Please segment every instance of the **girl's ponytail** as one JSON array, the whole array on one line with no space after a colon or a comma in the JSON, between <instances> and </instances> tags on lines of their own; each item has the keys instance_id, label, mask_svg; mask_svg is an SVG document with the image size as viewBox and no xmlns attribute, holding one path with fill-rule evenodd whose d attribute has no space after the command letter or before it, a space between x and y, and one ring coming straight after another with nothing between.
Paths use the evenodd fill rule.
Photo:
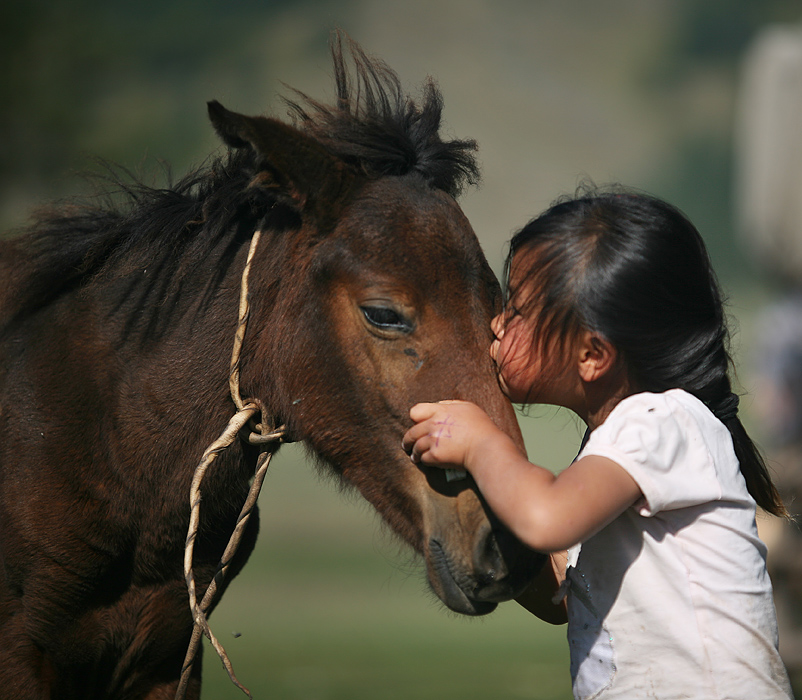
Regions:
<instances>
[{"instance_id":1,"label":"girl's ponytail","mask_svg":"<svg viewBox=\"0 0 802 700\"><path fill-rule=\"evenodd\" d=\"M701 332L687 335L690 342L677 342L673 349L685 360L674 365L675 374L664 377L665 382L686 390L700 399L727 428L732 436L734 450L749 493L763 510L774 515L787 518L789 515L772 481L765 461L744 427L739 416L740 397L731 390L730 369L733 363L727 347L729 336L724 315L721 295L705 251L704 256L712 284L711 293L712 308L719 310L709 318L712 343L695 343ZM705 367L705 372L687 371L690 365Z\"/></svg>"},{"instance_id":2,"label":"girl's ponytail","mask_svg":"<svg viewBox=\"0 0 802 700\"><path fill-rule=\"evenodd\" d=\"M763 510L774 515L786 518L790 517L771 478L763 457L745 429L738 415L739 396L731 392L715 405L709 406L714 414L729 430L733 440L734 449L749 492Z\"/></svg>"},{"instance_id":3,"label":"girl's ponytail","mask_svg":"<svg viewBox=\"0 0 802 700\"><path fill-rule=\"evenodd\" d=\"M721 401L711 405L709 407L719 420L726 425L732 420L738 418L738 414L740 399L738 395L730 391Z\"/></svg>"}]
</instances>

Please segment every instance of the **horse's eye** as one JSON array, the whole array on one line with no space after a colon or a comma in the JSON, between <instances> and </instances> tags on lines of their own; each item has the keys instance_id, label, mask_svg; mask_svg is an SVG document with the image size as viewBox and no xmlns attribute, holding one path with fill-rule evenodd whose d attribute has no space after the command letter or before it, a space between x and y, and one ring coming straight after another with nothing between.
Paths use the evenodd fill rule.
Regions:
<instances>
[{"instance_id":1,"label":"horse's eye","mask_svg":"<svg viewBox=\"0 0 802 700\"><path fill-rule=\"evenodd\" d=\"M360 308L367 321L373 326L381 330L409 333L412 329L412 323L392 308L375 306L361 306Z\"/></svg>"}]
</instances>

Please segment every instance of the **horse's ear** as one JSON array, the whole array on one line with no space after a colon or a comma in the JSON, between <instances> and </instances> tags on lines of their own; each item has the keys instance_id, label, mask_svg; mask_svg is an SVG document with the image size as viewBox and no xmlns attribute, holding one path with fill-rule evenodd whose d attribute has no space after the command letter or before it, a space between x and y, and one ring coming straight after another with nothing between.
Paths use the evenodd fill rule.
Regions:
<instances>
[{"instance_id":1,"label":"horse's ear","mask_svg":"<svg viewBox=\"0 0 802 700\"><path fill-rule=\"evenodd\" d=\"M269 172L258 176L254 182L277 186L288 194L303 209L310 207L329 210L350 188L356 177L345 163L322 147L320 143L297 129L276 119L264 117L250 117L229 111L216 101L208 102L209 117L217 133L226 144L234 148L251 147Z\"/></svg>"},{"instance_id":2,"label":"horse's ear","mask_svg":"<svg viewBox=\"0 0 802 700\"><path fill-rule=\"evenodd\" d=\"M233 148L242 148L248 146L248 141L243 137L247 130L246 118L242 115L230 111L224 108L220 103L215 100L207 103L209 117L218 135L225 144Z\"/></svg>"}]
</instances>

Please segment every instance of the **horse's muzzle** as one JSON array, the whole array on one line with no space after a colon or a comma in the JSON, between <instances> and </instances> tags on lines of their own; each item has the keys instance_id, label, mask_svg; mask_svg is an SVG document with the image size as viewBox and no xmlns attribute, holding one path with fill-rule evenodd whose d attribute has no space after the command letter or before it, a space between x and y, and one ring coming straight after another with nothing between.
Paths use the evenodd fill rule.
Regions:
<instances>
[{"instance_id":1,"label":"horse's muzzle","mask_svg":"<svg viewBox=\"0 0 802 700\"><path fill-rule=\"evenodd\" d=\"M546 561L546 557L524 547L506 530L491 527L489 523L477 534L469 562L463 557L452 554L444 544L433 536L429 541L426 556L430 584L445 605L456 612L468 615L483 615L492 612L499 603L513 599L523 592Z\"/></svg>"}]
</instances>

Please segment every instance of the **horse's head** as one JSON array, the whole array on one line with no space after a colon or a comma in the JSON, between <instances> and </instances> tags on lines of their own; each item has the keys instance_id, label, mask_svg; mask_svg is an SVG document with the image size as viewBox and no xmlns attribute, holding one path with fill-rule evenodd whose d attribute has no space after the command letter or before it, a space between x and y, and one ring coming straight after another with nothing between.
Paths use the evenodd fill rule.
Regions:
<instances>
[{"instance_id":1,"label":"horse's head","mask_svg":"<svg viewBox=\"0 0 802 700\"><path fill-rule=\"evenodd\" d=\"M470 479L448 481L444 471L414 465L401 447L401 437L411 424L409 409L416 402L458 398L476 402L521 445L521 436L512 407L500 390L488 350L492 339L490 321L501 305L500 289L469 224L453 198L459 180L445 167L426 167L420 147L403 167L376 169L374 161L359 160L331 137L324 137L308 122L300 130L273 119L235 115L213 102L209 110L217 131L229 145L252 152L254 172L252 187L268 192L273 203L264 223L267 235L252 272L252 320L243 361L243 392L258 395L275 417L372 503L392 528L425 557L430 585L449 608L467 614L483 614L522 591L543 559L516 541L489 513ZM438 141L436 120L424 137L434 161L449 148L472 168L472 161L452 146ZM383 133L377 126L372 135L374 141ZM349 98L341 93L341 109Z\"/></svg>"}]
</instances>

